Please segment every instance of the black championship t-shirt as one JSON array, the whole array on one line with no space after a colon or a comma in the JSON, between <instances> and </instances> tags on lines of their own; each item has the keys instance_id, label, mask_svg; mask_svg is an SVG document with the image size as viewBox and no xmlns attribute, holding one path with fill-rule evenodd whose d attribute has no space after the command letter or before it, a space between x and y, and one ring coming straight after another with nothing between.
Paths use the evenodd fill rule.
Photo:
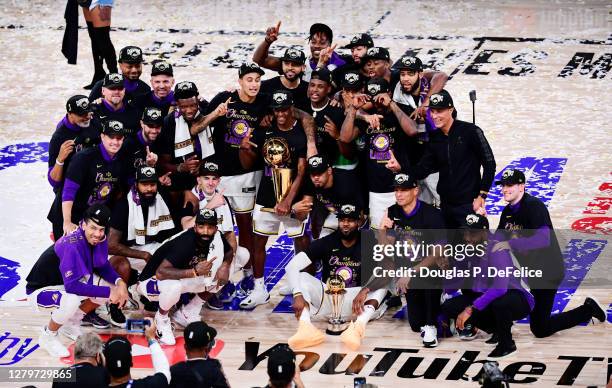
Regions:
<instances>
[{"instance_id":1,"label":"black championship t-shirt","mask_svg":"<svg viewBox=\"0 0 612 388\"><path fill-rule=\"evenodd\" d=\"M145 267L139 277L141 281L153 277L159 266L164 259L168 260L172 264L174 268L183 269L194 268L199 261L206 259L209 251L212 240L208 241L198 242L198 238L193 227L167 241L158 248L153 255L152 259L148 261ZM223 243L225 253L232 249L221 233L221 239ZM218 258L218 260L223 260L223 258Z\"/></svg>"},{"instance_id":2,"label":"black championship t-shirt","mask_svg":"<svg viewBox=\"0 0 612 388\"><path fill-rule=\"evenodd\" d=\"M273 92L280 90L290 92L293 98L294 102L294 106L302 110L306 111L310 106L310 102L307 96L308 83L302 80L301 79L297 88L292 89L288 88L282 84L280 75L271 79L265 80L261 82L261 86L260 93L267 94L265 95L271 96Z\"/></svg>"},{"instance_id":3,"label":"black championship t-shirt","mask_svg":"<svg viewBox=\"0 0 612 388\"><path fill-rule=\"evenodd\" d=\"M363 199L361 193L361 184L356 170L348 170L333 168L333 182L331 188L315 188L309 175L305 176L303 194L314 197L316 201L320 202L330 213L336 213L337 209L343 204L353 204L362 209L364 208Z\"/></svg>"},{"instance_id":4,"label":"black championship t-shirt","mask_svg":"<svg viewBox=\"0 0 612 388\"><path fill-rule=\"evenodd\" d=\"M276 204L275 196L272 178L272 168L267 161L264 161L263 150L271 144L276 143L283 144L288 151L287 160L279 162L278 167L291 169L291 176L293 180L297 173L298 159L306 157L306 136L299 120L296 120L294 126L288 131L279 130L275 122L270 129L256 131L256 135L253 138L257 148L259 163L263 162L265 166L257 194L256 203L261 206L273 208ZM296 194L295 202L299 200ZM283 158L279 154L278 158Z\"/></svg>"},{"instance_id":5,"label":"black championship t-shirt","mask_svg":"<svg viewBox=\"0 0 612 388\"><path fill-rule=\"evenodd\" d=\"M563 257L552 223L548 210L542 201L525 192L520 202L515 206L507 205L502 212L496 235L500 239L530 238L542 228L549 228L550 242L548 246L537 249L532 249L526 244L523 249L511 249L521 265L534 269L542 270L542 280L530 276L529 283L532 288L543 288L553 286L563 279L565 270Z\"/></svg>"},{"instance_id":6,"label":"black championship t-shirt","mask_svg":"<svg viewBox=\"0 0 612 388\"><path fill-rule=\"evenodd\" d=\"M94 115L102 122L109 120L116 120L122 123L127 136L134 135L140 128L140 121L141 115L137 108L130 104L124 102L123 107L117 110L113 110L104 100L99 105L93 104L91 105L94 110Z\"/></svg>"},{"instance_id":7,"label":"black championship t-shirt","mask_svg":"<svg viewBox=\"0 0 612 388\"><path fill-rule=\"evenodd\" d=\"M175 364L170 368L171 376L170 388L192 388L196 387L207 388L221 388L230 387L223 370L221 364L217 359L205 359L189 360Z\"/></svg>"},{"instance_id":8,"label":"black championship t-shirt","mask_svg":"<svg viewBox=\"0 0 612 388\"><path fill-rule=\"evenodd\" d=\"M125 383L117 385L112 385L113 388L168 388L168 382L166 376L160 372L150 376L139 379L131 380Z\"/></svg>"},{"instance_id":9,"label":"black championship t-shirt","mask_svg":"<svg viewBox=\"0 0 612 388\"><path fill-rule=\"evenodd\" d=\"M321 281L325 284L331 275L340 275L345 281L346 287L361 287L361 240L358 235L356 242L352 247L345 247L341 240L339 231L336 231L331 234L320 239L314 240L305 251L305 252L312 262L321 261L323 268Z\"/></svg>"},{"instance_id":10,"label":"black championship t-shirt","mask_svg":"<svg viewBox=\"0 0 612 388\"><path fill-rule=\"evenodd\" d=\"M70 370L70 379L75 378L75 382L64 382L54 381L51 388L78 388L82 387L95 388L103 388L107 387L110 380L108 373L103 366L95 366L86 362L79 363L67 368L63 368L62 371L66 371ZM66 373L65 377L69 377Z\"/></svg>"},{"instance_id":11,"label":"black championship t-shirt","mask_svg":"<svg viewBox=\"0 0 612 388\"><path fill-rule=\"evenodd\" d=\"M325 129L324 127L327 121L325 117L328 117L335 124L339 134L345 117L343 109L331 106L329 103L321 110L313 110L309 102L308 108L306 112L312 115L314 119L316 128L316 144L318 153L326 156L331 163L335 163L337 160L340 154L338 143Z\"/></svg>"},{"instance_id":12,"label":"black championship t-shirt","mask_svg":"<svg viewBox=\"0 0 612 388\"><path fill-rule=\"evenodd\" d=\"M220 104L226 102L230 96L232 102L228 107L228 113L223 117L218 118L210 125L214 128L213 135L213 139L215 147L215 159L221 164L224 176L230 176L243 174L255 170L256 168L249 171L245 170L242 166L239 159L239 148L242 140L252 128L254 136L259 130L259 124L264 116L269 112L268 105L268 97L260 92L253 103L246 103L240 100L238 92L229 92L225 91L220 93L211 100L206 115L215 110Z\"/></svg>"},{"instance_id":13,"label":"black championship t-shirt","mask_svg":"<svg viewBox=\"0 0 612 388\"><path fill-rule=\"evenodd\" d=\"M125 167L125 173L129 182L133 182L135 180L136 172L139 168L146 166L146 147L149 146L149 150L159 156L159 147L160 143L157 140L147 145L142 135L142 130L139 130L136 136L126 137L120 151Z\"/></svg>"}]
</instances>

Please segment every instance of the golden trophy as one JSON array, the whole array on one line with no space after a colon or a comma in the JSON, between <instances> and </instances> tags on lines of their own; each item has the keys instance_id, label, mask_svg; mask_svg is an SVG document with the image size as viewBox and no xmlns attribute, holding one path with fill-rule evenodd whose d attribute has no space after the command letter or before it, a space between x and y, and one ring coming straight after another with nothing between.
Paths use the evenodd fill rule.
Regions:
<instances>
[{"instance_id":1,"label":"golden trophy","mask_svg":"<svg viewBox=\"0 0 612 388\"><path fill-rule=\"evenodd\" d=\"M328 326L325 332L330 335L340 335L347 327L347 322L342 316L342 310L344 299L346 292L344 279L339 275L332 275L327 282L327 289L325 292L329 297L331 305L331 313L328 322Z\"/></svg>"},{"instance_id":2,"label":"golden trophy","mask_svg":"<svg viewBox=\"0 0 612 388\"><path fill-rule=\"evenodd\" d=\"M289 147L285 139L276 137L265 140L262 150L264 158L271 171L271 175L275 197L277 204L281 202L286 196L293 182L291 169L284 167L290 159L290 152ZM263 207L261 210L267 212L275 213L274 208Z\"/></svg>"}]
</instances>

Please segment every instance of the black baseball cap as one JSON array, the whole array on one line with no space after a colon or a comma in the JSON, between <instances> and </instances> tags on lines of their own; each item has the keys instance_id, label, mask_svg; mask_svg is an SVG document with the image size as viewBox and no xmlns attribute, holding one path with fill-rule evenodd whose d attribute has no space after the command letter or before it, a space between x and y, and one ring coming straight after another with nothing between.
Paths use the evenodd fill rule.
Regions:
<instances>
[{"instance_id":1,"label":"black baseball cap","mask_svg":"<svg viewBox=\"0 0 612 388\"><path fill-rule=\"evenodd\" d=\"M217 215L216 211L213 209L209 209L203 208L205 209L200 209L197 215L196 216L195 223L200 225L205 224L217 225L218 222Z\"/></svg>"},{"instance_id":2,"label":"black baseball cap","mask_svg":"<svg viewBox=\"0 0 612 388\"><path fill-rule=\"evenodd\" d=\"M324 155L316 155L311 157L307 159L308 167L308 172L311 174L319 174L325 172L331 165L328 160Z\"/></svg>"},{"instance_id":3,"label":"black baseball cap","mask_svg":"<svg viewBox=\"0 0 612 388\"><path fill-rule=\"evenodd\" d=\"M360 220L360 210L356 205L348 203L345 203L340 205L338 210L337 211L337 218L339 219L344 218L348 218L356 220Z\"/></svg>"},{"instance_id":4,"label":"black baseball cap","mask_svg":"<svg viewBox=\"0 0 612 388\"><path fill-rule=\"evenodd\" d=\"M485 216L475 213L471 213L466 216L461 225L459 229L489 229L489 224L488 220Z\"/></svg>"},{"instance_id":5,"label":"black baseball cap","mask_svg":"<svg viewBox=\"0 0 612 388\"><path fill-rule=\"evenodd\" d=\"M174 92L174 96L175 100L192 98L193 97L197 97L199 94L197 87L194 82L188 81L183 81L178 83L175 87Z\"/></svg>"},{"instance_id":6,"label":"black baseball cap","mask_svg":"<svg viewBox=\"0 0 612 388\"><path fill-rule=\"evenodd\" d=\"M362 61L364 64L367 60L372 59L379 59L383 60L390 61L390 56L389 52L386 48L380 47L370 47L367 51Z\"/></svg>"},{"instance_id":7,"label":"black baseball cap","mask_svg":"<svg viewBox=\"0 0 612 388\"><path fill-rule=\"evenodd\" d=\"M291 92L284 90L277 90L272 93L271 97L270 108L274 110L275 109L280 109L288 107L293 105L293 100Z\"/></svg>"},{"instance_id":8,"label":"black baseball cap","mask_svg":"<svg viewBox=\"0 0 612 388\"><path fill-rule=\"evenodd\" d=\"M125 88L124 83L124 77L122 74L116 73L108 73L110 74L106 74L103 80L102 86L107 88L110 89L123 89Z\"/></svg>"},{"instance_id":9,"label":"black baseball cap","mask_svg":"<svg viewBox=\"0 0 612 388\"><path fill-rule=\"evenodd\" d=\"M313 39L312 38L315 34L320 32L327 36L328 39L330 43L333 41L333 32L331 28L325 24L321 23L315 23L311 25L309 33L309 39Z\"/></svg>"},{"instance_id":10,"label":"black baseball cap","mask_svg":"<svg viewBox=\"0 0 612 388\"><path fill-rule=\"evenodd\" d=\"M389 83L383 78L373 78L368 81L366 88L366 94L370 96L370 97L374 97L379 94L384 93L389 93L390 89Z\"/></svg>"},{"instance_id":11,"label":"black baseball cap","mask_svg":"<svg viewBox=\"0 0 612 388\"><path fill-rule=\"evenodd\" d=\"M295 364L296 359L295 354L286 344L280 344L269 351L267 368L268 374L271 380L290 380L295 374L296 365Z\"/></svg>"},{"instance_id":12,"label":"black baseball cap","mask_svg":"<svg viewBox=\"0 0 612 388\"><path fill-rule=\"evenodd\" d=\"M522 171L514 169L515 170L505 170L502 175L501 179L494 182L498 185L507 185L524 184L526 181L525 175Z\"/></svg>"},{"instance_id":13,"label":"black baseball cap","mask_svg":"<svg viewBox=\"0 0 612 388\"><path fill-rule=\"evenodd\" d=\"M340 83L341 88L345 89L354 90L360 89L363 85L363 78L360 72L351 70L346 72L345 72Z\"/></svg>"},{"instance_id":14,"label":"black baseball cap","mask_svg":"<svg viewBox=\"0 0 612 388\"><path fill-rule=\"evenodd\" d=\"M201 164L199 168L199 176L206 176L211 175L220 176L221 174L220 167L218 163L211 161L206 161L202 163Z\"/></svg>"},{"instance_id":15,"label":"black baseball cap","mask_svg":"<svg viewBox=\"0 0 612 388\"><path fill-rule=\"evenodd\" d=\"M416 179L409 175L404 173L399 173L394 176L393 188L406 188L410 189L414 188L418 186L418 182Z\"/></svg>"},{"instance_id":16,"label":"black baseball cap","mask_svg":"<svg viewBox=\"0 0 612 388\"><path fill-rule=\"evenodd\" d=\"M306 58L305 53L301 50L293 48L289 48L287 49L286 49L282 57L278 58L282 61L285 61L297 63L301 65L305 64Z\"/></svg>"},{"instance_id":17,"label":"black baseball cap","mask_svg":"<svg viewBox=\"0 0 612 388\"><path fill-rule=\"evenodd\" d=\"M103 352L106 362L106 367L110 374L115 377L121 377L128 374L132 365L131 343L123 336L112 336L105 344Z\"/></svg>"},{"instance_id":18,"label":"black baseball cap","mask_svg":"<svg viewBox=\"0 0 612 388\"><path fill-rule=\"evenodd\" d=\"M73 113L79 115L83 115L87 113L91 112L91 108L88 97L83 95L76 95L69 98L66 104L66 111L69 113Z\"/></svg>"},{"instance_id":19,"label":"black baseball cap","mask_svg":"<svg viewBox=\"0 0 612 388\"><path fill-rule=\"evenodd\" d=\"M136 181L139 182L157 182L158 178L155 169L151 167L146 166L144 167L140 167L136 172Z\"/></svg>"},{"instance_id":20,"label":"black baseball cap","mask_svg":"<svg viewBox=\"0 0 612 388\"><path fill-rule=\"evenodd\" d=\"M123 123L119 121L115 120L107 120L102 122L102 133L106 135L125 135L125 132Z\"/></svg>"},{"instance_id":21,"label":"black baseball cap","mask_svg":"<svg viewBox=\"0 0 612 388\"><path fill-rule=\"evenodd\" d=\"M368 48L373 47L374 45L373 41L370 35L366 33L362 33L362 34L357 35L352 38L349 44L346 45L345 48L350 49L357 46L364 46Z\"/></svg>"},{"instance_id":22,"label":"black baseball cap","mask_svg":"<svg viewBox=\"0 0 612 388\"><path fill-rule=\"evenodd\" d=\"M142 63L143 61L142 51L139 47L135 46L126 46L120 50L118 62L121 63L126 63L135 64Z\"/></svg>"},{"instance_id":23,"label":"black baseball cap","mask_svg":"<svg viewBox=\"0 0 612 388\"><path fill-rule=\"evenodd\" d=\"M395 67L400 70L404 70L423 71L423 66L422 61L418 57L407 55L405 55L400 58Z\"/></svg>"},{"instance_id":24,"label":"black baseball cap","mask_svg":"<svg viewBox=\"0 0 612 388\"><path fill-rule=\"evenodd\" d=\"M107 227L109 223L111 215L110 209L106 206L102 204L95 204L87 208L83 216L83 220L91 220L100 226Z\"/></svg>"},{"instance_id":25,"label":"black baseball cap","mask_svg":"<svg viewBox=\"0 0 612 388\"><path fill-rule=\"evenodd\" d=\"M161 75L165 75L173 77L173 70L172 66L169 62L162 60L157 60L159 61L154 61L152 64L151 76Z\"/></svg>"},{"instance_id":26,"label":"black baseball cap","mask_svg":"<svg viewBox=\"0 0 612 388\"><path fill-rule=\"evenodd\" d=\"M330 86L332 83L332 75L330 71L326 68L321 68L314 70L311 74L311 79L318 79L323 81L329 84Z\"/></svg>"},{"instance_id":27,"label":"black baseball cap","mask_svg":"<svg viewBox=\"0 0 612 388\"><path fill-rule=\"evenodd\" d=\"M156 107L146 107L143 112L141 119L144 124L151 126L162 126L164 118L160 109Z\"/></svg>"},{"instance_id":28,"label":"black baseball cap","mask_svg":"<svg viewBox=\"0 0 612 388\"><path fill-rule=\"evenodd\" d=\"M439 92L432 94L429 99L429 109L439 109L450 108L454 107L453 101L451 95L444 89Z\"/></svg>"},{"instance_id":29,"label":"black baseball cap","mask_svg":"<svg viewBox=\"0 0 612 388\"><path fill-rule=\"evenodd\" d=\"M217 333L216 329L207 325L205 322L201 321L190 322L185 328L184 331L184 340L186 345L190 348L198 348L209 347L213 345L216 337Z\"/></svg>"},{"instance_id":30,"label":"black baseball cap","mask_svg":"<svg viewBox=\"0 0 612 388\"><path fill-rule=\"evenodd\" d=\"M256 73L260 75L264 75L266 73L265 72L257 63L253 62L245 62L240 66L239 71L239 78L241 78L245 75L251 73Z\"/></svg>"}]
</instances>

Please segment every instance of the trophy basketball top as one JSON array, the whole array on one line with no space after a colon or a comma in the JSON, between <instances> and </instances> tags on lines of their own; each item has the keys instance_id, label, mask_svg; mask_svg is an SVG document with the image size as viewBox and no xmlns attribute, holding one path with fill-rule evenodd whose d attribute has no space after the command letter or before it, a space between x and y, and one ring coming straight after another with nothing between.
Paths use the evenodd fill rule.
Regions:
<instances>
[{"instance_id":1,"label":"trophy basketball top","mask_svg":"<svg viewBox=\"0 0 612 388\"><path fill-rule=\"evenodd\" d=\"M264 159L266 163L273 167L280 167L286 165L290 158L290 154L289 147L285 139L277 137L273 137L265 141L263 147L263 153Z\"/></svg>"},{"instance_id":2,"label":"trophy basketball top","mask_svg":"<svg viewBox=\"0 0 612 388\"><path fill-rule=\"evenodd\" d=\"M339 275L331 275L327 282L327 291L332 294L334 294L343 293L345 289L345 280Z\"/></svg>"}]
</instances>

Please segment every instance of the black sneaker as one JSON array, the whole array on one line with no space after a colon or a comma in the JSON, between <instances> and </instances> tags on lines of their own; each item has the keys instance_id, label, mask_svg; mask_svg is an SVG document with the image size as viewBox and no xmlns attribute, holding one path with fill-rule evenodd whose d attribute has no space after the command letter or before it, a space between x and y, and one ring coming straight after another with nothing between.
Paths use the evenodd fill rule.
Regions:
<instances>
[{"instance_id":1,"label":"black sneaker","mask_svg":"<svg viewBox=\"0 0 612 388\"><path fill-rule=\"evenodd\" d=\"M586 305L590 307L592 311L592 317L600 321L600 322L604 322L606 320L607 316L606 311L602 306L595 298L591 297L587 297L584 302L584 305Z\"/></svg>"},{"instance_id":2,"label":"black sneaker","mask_svg":"<svg viewBox=\"0 0 612 388\"><path fill-rule=\"evenodd\" d=\"M224 308L224 303L218 298L217 294L213 294L205 303L205 305L208 309L217 310L223 310Z\"/></svg>"},{"instance_id":3,"label":"black sneaker","mask_svg":"<svg viewBox=\"0 0 612 388\"><path fill-rule=\"evenodd\" d=\"M489 359L499 359L504 358L513 354L517 351L517 348L513 340L509 345L504 345L500 343L498 343L498 344L494 349L488 356Z\"/></svg>"},{"instance_id":4,"label":"black sneaker","mask_svg":"<svg viewBox=\"0 0 612 388\"><path fill-rule=\"evenodd\" d=\"M126 328L126 317L118 306L117 304L109 304L109 308L110 322L115 326L121 328Z\"/></svg>"},{"instance_id":5,"label":"black sneaker","mask_svg":"<svg viewBox=\"0 0 612 388\"><path fill-rule=\"evenodd\" d=\"M92 326L98 329L105 329L110 327L110 326L109 322L105 320L96 314L94 310L84 316L82 322L81 321L81 326Z\"/></svg>"},{"instance_id":6,"label":"black sneaker","mask_svg":"<svg viewBox=\"0 0 612 388\"><path fill-rule=\"evenodd\" d=\"M142 296L140 296L140 301L143 305L145 311L152 312L157 312L159 307L159 303L154 301L149 301L146 297Z\"/></svg>"},{"instance_id":7,"label":"black sneaker","mask_svg":"<svg viewBox=\"0 0 612 388\"><path fill-rule=\"evenodd\" d=\"M471 324L465 324L463 329L457 329L457 334L460 340L465 341L471 341L475 339L477 337L478 329Z\"/></svg>"},{"instance_id":8,"label":"black sneaker","mask_svg":"<svg viewBox=\"0 0 612 388\"><path fill-rule=\"evenodd\" d=\"M499 341L498 335L495 332L489 339L485 341L486 344L495 345L497 345Z\"/></svg>"}]
</instances>

